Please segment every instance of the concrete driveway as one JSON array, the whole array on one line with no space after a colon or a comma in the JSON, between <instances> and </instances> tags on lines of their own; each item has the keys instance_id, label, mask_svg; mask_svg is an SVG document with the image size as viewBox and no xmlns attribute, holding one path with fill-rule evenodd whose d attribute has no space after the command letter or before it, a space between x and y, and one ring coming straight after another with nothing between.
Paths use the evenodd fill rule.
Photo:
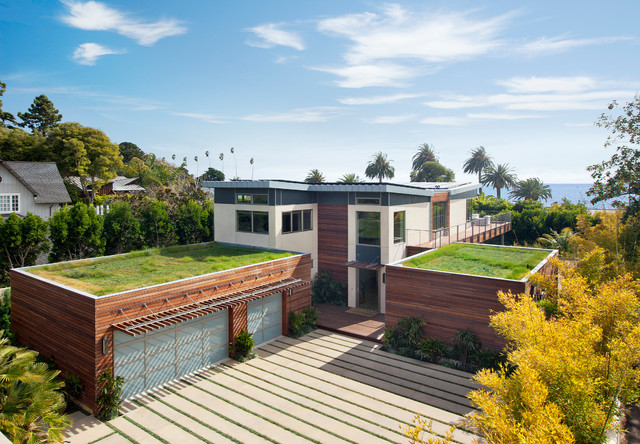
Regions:
<instances>
[{"instance_id":1,"label":"concrete driveway","mask_svg":"<svg viewBox=\"0 0 640 444\"><path fill-rule=\"evenodd\" d=\"M378 344L321 330L317 330L299 340L281 337L256 350L259 357L245 363L229 361L123 405L123 415L105 424L77 413L73 428L68 431L66 441L70 443L183 443L280 442L284 443L313 442L349 442L354 443L407 442L399 427L411 423L416 413L433 420L433 431L440 435L471 409L465 395L475 387L466 373L401 357L381 351ZM475 436L458 430L453 437L456 442L470 443Z\"/></svg>"}]
</instances>

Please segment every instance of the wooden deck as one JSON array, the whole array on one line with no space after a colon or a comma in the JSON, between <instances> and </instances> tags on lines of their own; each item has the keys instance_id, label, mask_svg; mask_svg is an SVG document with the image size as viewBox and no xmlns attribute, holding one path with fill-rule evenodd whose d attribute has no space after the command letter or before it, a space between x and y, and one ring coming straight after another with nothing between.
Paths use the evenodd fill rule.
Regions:
<instances>
[{"instance_id":1,"label":"wooden deck","mask_svg":"<svg viewBox=\"0 0 640 444\"><path fill-rule=\"evenodd\" d=\"M457 229L457 227L451 227L447 235L438 235L436 238L418 245L408 246L408 256L420 253L420 252L440 247L457 242L481 243L511 231L512 227L512 222L503 222L499 223L493 223L485 226L475 225L465 229Z\"/></svg>"},{"instance_id":2,"label":"wooden deck","mask_svg":"<svg viewBox=\"0 0 640 444\"><path fill-rule=\"evenodd\" d=\"M348 312L353 310L348 307L343 307L324 304L317 304L316 307L319 312L319 316L317 324L319 328L341 333L350 336L380 342L384 334L385 324L385 315L380 313L372 317Z\"/></svg>"}]
</instances>

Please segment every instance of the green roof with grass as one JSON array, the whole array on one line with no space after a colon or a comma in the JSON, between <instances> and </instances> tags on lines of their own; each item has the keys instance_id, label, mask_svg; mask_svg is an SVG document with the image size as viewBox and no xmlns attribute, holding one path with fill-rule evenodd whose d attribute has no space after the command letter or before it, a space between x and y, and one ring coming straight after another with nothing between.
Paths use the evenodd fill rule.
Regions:
<instances>
[{"instance_id":1,"label":"green roof with grass","mask_svg":"<svg viewBox=\"0 0 640 444\"><path fill-rule=\"evenodd\" d=\"M203 244L150 249L115 256L54 264L30 268L28 272L58 283L98 296L106 295L169 282L282 258L294 255L295 253L264 250L255 248L209 243Z\"/></svg>"},{"instance_id":2,"label":"green roof with grass","mask_svg":"<svg viewBox=\"0 0 640 444\"><path fill-rule=\"evenodd\" d=\"M535 249L512 247L504 247L457 243L448 245L418 257L405 261L403 265L410 267L432 270L516 280L520 280L548 256L551 250Z\"/></svg>"}]
</instances>

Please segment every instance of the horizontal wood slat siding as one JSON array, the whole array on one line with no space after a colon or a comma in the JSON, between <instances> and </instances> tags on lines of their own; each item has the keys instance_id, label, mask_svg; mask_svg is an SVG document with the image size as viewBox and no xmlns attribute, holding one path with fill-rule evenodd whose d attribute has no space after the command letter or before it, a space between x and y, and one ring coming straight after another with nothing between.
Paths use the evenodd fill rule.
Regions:
<instances>
[{"instance_id":1,"label":"horizontal wood slat siding","mask_svg":"<svg viewBox=\"0 0 640 444\"><path fill-rule=\"evenodd\" d=\"M442 340L448 343L457 331L469 328L485 346L498 351L505 345L505 340L489 326L489 317L492 312L502 311L503 307L499 302L497 296L498 291L509 291L522 294L525 290L525 283L518 281L511 281L456 274L444 273L407 267L386 266L386 328L394 326L403 317L422 317L427 323L425 334Z\"/></svg>"},{"instance_id":2,"label":"horizontal wood slat siding","mask_svg":"<svg viewBox=\"0 0 640 444\"><path fill-rule=\"evenodd\" d=\"M330 271L334 279L348 283L348 278L347 268L345 265L348 261L348 206L340 204L318 204L318 270L322 271L326 270Z\"/></svg>"},{"instance_id":3,"label":"horizontal wood slat siding","mask_svg":"<svg viewBox=\"0 0 640 444\"><path fill-rule=\"evenodd\" d=\"M24 272L11 270L11 328L17 335L18 343L38 351L45 356L52 356L57 368L66 374L74 374L79 376L86 390L80 400L91 408L95 408L93 396L95 389L95 365L96 357L94 349L95 325L95 300L68 289L50 284L46 281Z\"/></svg>"},{"instance_id":4,"label":"horizontal wood slat siding","mask_svg":"<svg viewBox=\"0 0 640 444\"><path fill-rule=\"evenodd\" d=\"M288 278L301 279L308 282L311 277L311 255L305 254L164 284L123 293L95 298L85 296L24 272L12 271L12 328L18 335L19 340L46 355L52 354L59 369L79 375L85 388L82 402L95 411L97 395L96 380L101 372L113 366L113 324L215 297L216 290L198 291L207 287L218 286L220 294L243 290ZM247 313L246 302L233 307L229 328L235 333L247 328ZM106 355L102 353L102 337L108 338L109 351ZM185 292L197 292L186 297Z\"/></svg>"}]
</instances>

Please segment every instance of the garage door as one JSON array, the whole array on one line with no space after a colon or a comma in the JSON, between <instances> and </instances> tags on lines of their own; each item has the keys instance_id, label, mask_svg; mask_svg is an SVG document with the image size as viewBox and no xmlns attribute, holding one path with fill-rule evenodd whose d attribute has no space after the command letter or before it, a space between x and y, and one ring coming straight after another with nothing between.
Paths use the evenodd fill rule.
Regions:
<instances>
[{"instance_id":1,"label":"garage door","mask_svg":"<svg viewBox=\"0 0 640 444\"><path fill-rule=\"evenodd\" d=\"M282 333L282 294L278 293L271 296L248 303L247 311L248 321L248 332L253 334L253 339L257 345L268 341L281 335Z\"/></svg>"},{"instance_id":2,"label":"garage door","mask_svg":"<svg viewBox=\"0 0 640 444\"><path fill-rule=\"evenodd\" d=\"M125 378L122 398L126 399L207 366L222 361L228 357L228 313L226 309L219 312L159 329L134 337L117 330L114 333L114 374Z\"/></svg>"}]
</instances>

